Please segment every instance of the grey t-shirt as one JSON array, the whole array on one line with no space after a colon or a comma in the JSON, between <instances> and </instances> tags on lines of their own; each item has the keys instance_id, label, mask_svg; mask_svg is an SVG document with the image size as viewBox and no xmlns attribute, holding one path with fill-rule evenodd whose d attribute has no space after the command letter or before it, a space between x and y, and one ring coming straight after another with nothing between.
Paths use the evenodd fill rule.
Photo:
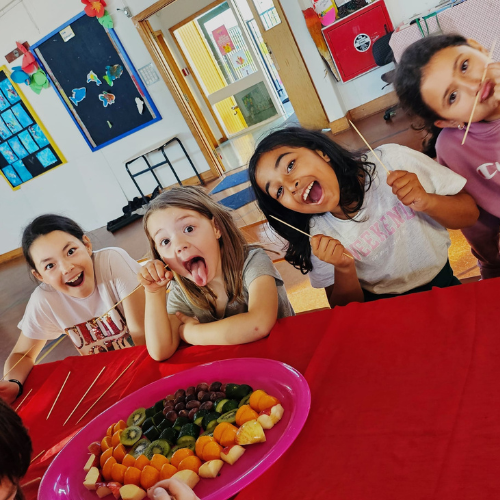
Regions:
<instances>
[{"instance_id":1,"label":"grey t-shirt","mask_svg":"<svg viewBox=\"0 0 500 500\"><path fill-rule=\"evenodd\" d=\"M278 318L281 318L294 315L293 309L288 299L282 278L274 266L271 260L262 248L256 248L250 249L244 264L242 276L243 278L243 289L244 303L234 301L230 304L227 304L225 312L222 318L214 318L210 312L204 309L200 309L192 304L177 283L172 282L172 288L168 296L167 310L169 314L174 314L178 311L189 316L196 316L200 323L207 323L249 311L248 310L248 291L251 284L256 278L265 275L274 276L278 292Z\"/></svg>"}]
</instances>

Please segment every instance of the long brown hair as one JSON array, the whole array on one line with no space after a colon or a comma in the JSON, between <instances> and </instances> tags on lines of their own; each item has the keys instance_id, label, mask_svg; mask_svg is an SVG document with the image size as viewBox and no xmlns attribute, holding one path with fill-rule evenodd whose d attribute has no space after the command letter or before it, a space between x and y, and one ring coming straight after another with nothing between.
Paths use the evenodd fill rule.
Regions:
<instances>
[{"instance_id":1,"label":"long brown hair","mask_svg":"<svg viewBox=\"0 0 500 500\"><path fill-rule=\"evenodd\" d=\"M148 220L152 213L173 207L196 211L209 220L213 220L221 235L219 242L221 254L222 271L229 303L234 301L243 302L243 286L242 273L244 264L248 251L248 246L243 235L236 225L229 211L223 206L215 201L201 188L193 186L175 187L161 194L151 202L143 220L144 228L150 245L151 257L155 259L162 260L147 227ZM194 306L210 311L216 318L216 296L208 285L203 287L197 285L193 281L174 273L174 278Z\"/></svg>"}]
</instances>

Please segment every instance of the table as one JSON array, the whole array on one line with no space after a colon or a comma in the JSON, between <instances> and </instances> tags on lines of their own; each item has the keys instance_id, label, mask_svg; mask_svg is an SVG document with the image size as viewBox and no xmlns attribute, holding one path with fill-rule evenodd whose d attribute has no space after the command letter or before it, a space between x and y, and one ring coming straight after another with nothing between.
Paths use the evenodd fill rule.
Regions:
<instances>
[{"instance_id":1,"label":"table","mask_svg":"<svg viewBox=\"0 0 500 500\"><path fill-rule=\"evenodd\" d=\"M498 21L500 17L500 2L496 0L467 0L462 3L438 13L439 25L443 33L459 33L465 37L474 39L483 45L489 50L493 42L499 36ZM399 61L402 54L408 46L422 37L417 24L414 24L404 29L395 31L390 41L390 45L394 53L395 60ZM430 33L437 32L439 28L435 17L427 20ZM493 60L498 61L500 57L500 44L497 45L493 55Z\"/></svg>"},{"instance_id":2,"label":"table","mask_svg":"<svg viewBox=\"0 0 500 500\"><path fill-rule=\"evenodd\" d=\"M154 171L158 167L168 164L178 183L182 187L182 183L177 174L172 164L165 153L165 148L176 141L181 148L184 154L202 185L204 185L203 181L181 141L176 136L170 139L162 141L137 154L125 161L125 167L129 175L134 183L145 203L149 203L139 186L135 178L147 172L151 172L160 189L164 189ZM133 174L131 172L129 166L141 158L146 163L147 168ZM152 165L148 159L148 155L155 152L161 152L165 160Z\"/></svg>"},{"instance_id":3,"label":"table","mask_svg":"<svg viewBox=\"0 0 500 500\"><path fill-rule=\"evenodd\" d=\"M500 331L498 310L500 278L460 286L363 304L355 304L278 321L268 338L252 344L237 346L193 346L179 350L168 362L156 363L140 347L35 366L25 385L26 394L32 387L34 391L18 411L32 435L35 457L42 449L47 451L31 465L24 482L42 475L59 450L85 424L116 401L158 378L213 360L238 357L264 357L286 362L304 374L310 386L312 397L311 412L303 430L291 447L271 468L238 495L238 500L270 499L387 500L424 500L498 499L500 494ZM65 427L61 425L102 367L108 366L82 407L86 409L133 359L135 363L77 427L72 419ZM72 389L56 406L48 422L45 418L69 370ZM36 486L29 486L25 493L28 500L36 498Z\"/></svg>"}]
</instances>

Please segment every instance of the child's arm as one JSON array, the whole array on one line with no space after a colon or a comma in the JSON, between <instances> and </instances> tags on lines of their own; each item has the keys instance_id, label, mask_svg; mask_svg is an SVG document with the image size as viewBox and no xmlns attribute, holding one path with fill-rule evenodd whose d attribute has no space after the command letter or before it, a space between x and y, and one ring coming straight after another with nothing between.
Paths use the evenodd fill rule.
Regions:
<instances>
[{"instance_id":1,"label":"child's arm","mask_svg":"<svg viewBox=\"0 0 500 500\"><path fill-rule=\"evenodd\" d=\"M392 191L405 206L410 206L413 210L425 213L431 217L446 228L455 229L459 229L473 225L477 220L479 216L479 211L474 200L470 195L463 191L456 194L447 196L427 193L421 184L416 174L405 171L397 170L390 173L387 179L388 185L392 187Z\"/></svg>"},{"instance_id":2,"label":"child's arm","mask_svg":"<svg viewBox=\"0 0 500 500\"><path fill-rule=\"evenodd\" d=\"M345 305L351 302L364 302L363 292L358 279L355 266L355 261L343 254L351 255L338 240L324 235L316 235L311 238L311 247L314 255L321 260L335 266L335 283L325 289L329 303L332 308L338 305Z\"/></svg>"},{"instance_id":3,"label":"child's arm","mask_svg":"<svg viewBox=\"0 0 500 500\"><path fill-rule=\"evenodd\" d=\"M178 328L180 323L172 316L168 315L166 307L166 287L173 276L171 272L165 270L164 265L161 261L155 260L147 263L138 274L138 279L145 291L145 338L148 351L151 357L156 361L161 361L166 359L173 355L179 344Z\"/></svg>"},{"instance_id":4,"label":"child's arm","mask_svg":"<svg viewBox=\"0 0 500 500\"><path fill-rule=\"evenodd\" d=\"M23 384L27 378L34 364L37 357L47 341L30 338L21 333L17 342L5 363L3 373L7 375L6 379L0 382L0 398L11 404L16 398L19 391L19 386L12 382L7 381L13 379L17 380ZM17 366L9 372L14 365ZM16 365L19 360L21 361Z\"/></svg>"},{"instance_id":5,"label":"child's arm","mask_svg":"<svg viewBox=\"0 0 500 500\"><path fill-rule=\"evenodd\" d=\"M135 345L145 345L145 332L144 328L145 316L145 292L143 287L133 293L122 302L128 329Z\"/></svg>"},{"instance_id":6,"label":"child's arm","mask_svg":"<svg viewBox=\"0 0 500 500\"><path fill-rule=\"evenodd\" d=\"M249 294L248 312L235 315L221 320L208 323L199 323L195 318L191 318L181 313L177 313L177 317L183 323L180 328L180 334L185 342L195 345L234 345L252 342L267 336L276 322L278 311L278 293L275 278L269 275L262 275L251 282L248 290Z\"/></svg>"}]
</instances>

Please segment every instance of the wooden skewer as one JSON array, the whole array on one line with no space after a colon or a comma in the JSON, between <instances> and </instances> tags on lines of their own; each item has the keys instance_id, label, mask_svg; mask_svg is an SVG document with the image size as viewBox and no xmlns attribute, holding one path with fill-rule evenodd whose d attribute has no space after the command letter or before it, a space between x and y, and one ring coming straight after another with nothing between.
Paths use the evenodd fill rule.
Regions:
<instances>
[{"instance_id":1,"label":"wooden skewer","mask_svg":"<svg viewBox=\"0 0 500 500\"><path fill-rule=\"evenodd\" d=\"M41 480L42 478L40 477L38 477L25 483L20 485L22 489L32 484Z\"/></svg>"},{"instance_id":2,"label":"wooden skewer","mask_svg":"<svg viewBox=\"0 0 500 500\"><path fill-rule=\"evenodd\" d=\"M8 372L6 372L0 380L0 381L4 380L7 375L24 359L35 346L37 344L34 344L14 365Z\"/></svg>"},{"instance_id":3,"label":"wooden skewer","mask_svg":"<svg viewBox=\"0 0 500 500\"><path fill-rule=\"evenodd\" d=\"M288 226L293 229L306 236L311 239L311 235L305 232L286 222L272 215L269 216L283 224ZM352 256L345 253L343 253L343 255L353 260L355 259Z\"/></svg>"},{"instance_id":4,"label":"wooden skewer","mask_svg":"<svg viewBox=\"0 0 500 500\"><path fill-rule=\"evenodd\" d=\"M93 386L97 381L100 376L105 369L106 367L104 366L90 386L77 404L71 413L63 424L63 426L64 426L74 413L80 404L91 389Z\"/></svg>"},{"instance_id":5,"label":"wooden skewer","mask_svg":"<svg viewBox=\"0 0 500 500\"><path fill-rule=\"evenodd\" d=\"M135 361L136 360L133 360L112 383L101 395L92 405L80 418L76 423L77 424L82 420L97 403L111 388L120 378L125 372Z\"/></svg>"},{"instance_id":6,"label":"wooden skewer","mask_svg":"<svg viewBox=\"0 0 500 500\"><path fill-rule=\"evenodd\" d=\"M45 450L44 450L41 452L35 457L31 460L30 464L32 463L44 453L45 453Z\"/></svg>"},{"instance_id":7,"label":"wooden skewer","mask_svg":"<svg viewBox=\"0 0 500 500\"><path fill-rule=\"evenodd\" d=\"M472 110L467 126L463 139L461 144L464 145L467 136L471 125L474 113L478 103L481 92L481 88L477 93L473 106ZM481 80L481 87L484 82L487 73L488 65L491 60L497 40L495 39L490 50L488 58L488 62L485 66Z\"/></svg>"},{"instance_id":8,"label":"wooden skewer","mask_svg":"<svg viewBox=\"0 0 500 500\"><path fill-rule=\"evenodd\" d=\"M24 402L28 397L32 391L34 389L30 389L30 390L23 399L20 404L16 407L15 411L17 412L19 408Z\"/></svg>"},{"instance_id":9,"label":"wooden skewer","mask_svg":"<svg viewBox=\"0 0 500 500\"><path fill-rule=\"evenodd\" d=\"M349 119L349 123L358 134L363 141L370 150L373 153L377 160L387 173L388 174L390 174L390 170L386 167L382 161L376 154L369 144L366 140L361 133L351 121Z\"/></svg>"},{"instance_id":10,"label":"wooden skewer","mask_svg":"<svg viewBox=\"0 0 500 500\"><path fill-rule=\"evenodd\" d=\"M46 418L47 421L53 409L64 387L70 375L71 371L69 371L67 376L56 398Z\"/></svg>"}]
</instances>

